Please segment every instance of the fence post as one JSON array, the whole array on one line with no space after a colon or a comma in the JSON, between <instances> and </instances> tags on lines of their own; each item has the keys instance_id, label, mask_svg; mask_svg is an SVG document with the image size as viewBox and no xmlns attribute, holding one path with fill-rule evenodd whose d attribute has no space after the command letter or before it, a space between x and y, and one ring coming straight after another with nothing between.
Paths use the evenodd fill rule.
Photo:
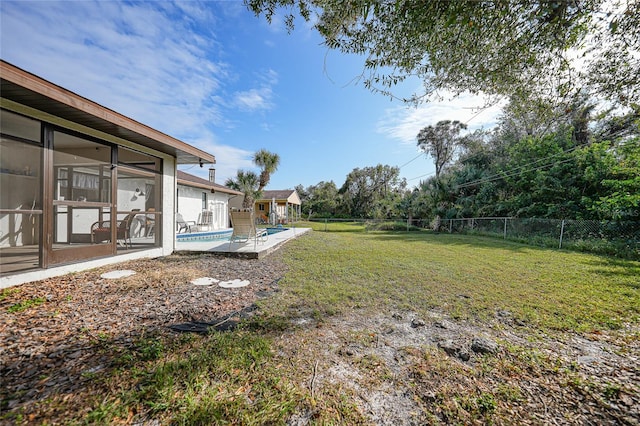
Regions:
<instances>
[{"instance_id":1,"label":"fence post","mask_svg":"<svg viewBox=\"0 0 640 426\"><path fill-rule=\"evenodd\" d=\"M564 230L565 220L563 219L561 223L561 229L559 243L559 249L563 248L562 247L563 235Z\"/></svg>"},{"instance_id":2,"label":"fence post","mask_svg":"<svg viewBox=\"0 0 640 426\"><path fill-rule=\"evenodd\" d=\"M449 219L450 223L449 229L449 233L452 233L452 225L453 219Z\"/></svg>"},{"instance_id":3,"label":"fence post","mask_svg":"<svg viewBox=\"0 0 640 426\"><path fill-rule=\"evenodd\" d=\"M505 216L504 220L504 224L503 239L506 239L507 233L507 219Z\"/></svg>"}]
</instances>

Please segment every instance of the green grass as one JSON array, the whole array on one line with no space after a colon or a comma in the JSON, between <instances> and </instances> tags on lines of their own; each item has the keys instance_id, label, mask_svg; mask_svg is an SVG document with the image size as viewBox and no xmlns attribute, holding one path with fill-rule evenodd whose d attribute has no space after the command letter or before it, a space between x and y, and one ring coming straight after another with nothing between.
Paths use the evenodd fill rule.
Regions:
<instances>
[{"instance_id":1,"label":"green grass","mask_svg":"<svg viewBox=\"0 0 640 426\"><path fill-rule=\"evenodd\" d=\"M170 345L160 337L142 339L131 352L121 356L122 365L106 380L112 390L107 397L100 397L84 420L88 423L108 424L122 422L133 411L151 419L158 419L167 424L223 424L232 418L239 424L249 424L282 423L302 399L296 389L278 370L282 367L271 362L270 340L253 332L237 331L226 333L216 333L203 337L186 337Z\"/></svg>"},{"instance_id":2,"label":"green grass","mask_svg":"<svg viewBox=\"0 0 640 426\"><path fill-rule=\"evenodd\" d=\"M46 301L46 299L41 297L36 297L31 299L27 299L12 305L6 309L11 313L19 313L31 308L36 307L40 305Z\"/></svg>"},{"instance_id":3,"label":"green grass","mask_svg":"<svg viewBox=\"0 0 640 426\"><path fill-rule=\"evenodd\" d=\"M340 224L343 232L317 232L295 243L295 248L286 258L291 271L283 282L298 301L324 314L334 314L352 309L389 310L403 309L421 312L437 309L458 319L487 319L499 311L508 311L516 318L538 328L579 331L617 329L624 323L637 321L640 316L640 262L615 259L587 254L536 248L486 237L424 233L408 233L358 232L354 224Z\"/></svg>"},{"instance_id":4,"label":"green grass","mask_svg":"<svg viewBox=\"0 0 640 426\"><path fill-rule=\"evenodd\" d=\"M640 320L640 262L555 250L541 249L485 237L417 232L364 232L363 224L343 223L334 225L338 232L315 232L286 244L279 253L290 268L280 285L282 292L260 303L262 314L236 331L202 336L184 335L144 336L126 349L104 343L105 353L112 352L112 370L92 376L84 407L75 407L77 418L70 414L69 421L90 424L113 424L141 420L159 420L163 424L285 424L293 412L311 413L313 424L366 424L364 416L357 407L355 391L344 384L324 382L315 388L310 384L320 360L322 372L322 349L315 347L318 333L323 333L322 321L330 316L355 312L364 317L405 310L426 314L434 310L458 319L482 322L494 319L497 311L509 311L514 319L520 319L534 339L536 333L609 331ZM584 380L571 371L563 372L557 360L529 348L504 345L505 354L480 361L473 369L445 355L438 347L407 348L408 359L419 359L408 366L416 397L422 400L434 421L447 419L452 423L491 423L497 418L507 422L509 408L526 398L517 379L526 373L541 386L555 374L571 390ZM374 388L383 382L392 383L397 374L386 366L384 359L369 353L352 357L351 361ZM365 349L377 345L376 333L365 330L343 330L346 339ZM600 390L606 399L614 399L621 391L615 382ZM301 316L313 318L319 328L294 326L294 320ZM288 346L278 342L285 335L289 336ZM324 223L313 223L312 227L322 230ZM419 389L434 389L425 397Z\"/></svg>"},{"instance_id":5,"label":"green grass","mask_svg":"<svg viewBox=\"0 0 640 426\"><path fill-rule=\"evenodd\" d=\"M19 288L15 287L13 288L6 288L1 290L0 293L0 302L1 302L9 296L17 293L20 291Z\"/></svg>"}]
</instances>

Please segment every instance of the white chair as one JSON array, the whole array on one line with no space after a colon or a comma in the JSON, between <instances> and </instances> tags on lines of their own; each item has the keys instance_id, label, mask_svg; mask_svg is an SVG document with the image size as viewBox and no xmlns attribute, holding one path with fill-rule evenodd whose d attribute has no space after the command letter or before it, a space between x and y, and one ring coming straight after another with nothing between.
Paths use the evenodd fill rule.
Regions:
<instances>
[{"instance_id":1,"label":"white chair","mask_svg":"<svg viewBox=\"0 0 640 426\"><path fill-rule=\"evenodd\" d=\"M207 210L203 210L199 215L198 220L196 224L197 231L208 231L212 230L214 217L213 215L213 211Z\"/></svg>"},{"instance_id":2,"label":"white chair","mask_svg":"<svg viewBox=\"0 0 640 426\"><path fill-rule=\"evenodd\" d=\"M180 233L183 231L186 232L192 232L192 226L195 226L195 221L185 221L180 213L176 213L176 224L178 229L177 232Z\"/></svg>"}]
</instances>

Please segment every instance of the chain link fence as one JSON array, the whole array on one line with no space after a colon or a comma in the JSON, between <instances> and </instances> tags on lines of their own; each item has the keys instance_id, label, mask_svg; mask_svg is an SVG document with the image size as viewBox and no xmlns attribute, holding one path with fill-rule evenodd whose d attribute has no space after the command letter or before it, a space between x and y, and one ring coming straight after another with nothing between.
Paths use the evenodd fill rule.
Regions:
<instances>
[{"instance_id":1,"label":"chain link fence","mask_svg":"<svg viewBox=\"0 0 640 426\"><path fill-rule=\"evenodd\" d=\"M531 218L520 218L495 217L487 218L447 219L441 220L438 228L441 232L464 233L495 236L539 246L563 248L582 251L586 251L635 259L640 259L640 222L624 221L566 220Z\"/></svg>"},{"instance_id":2,"label":"chain link fence","mask_svg":"<svg viewBox=\"0 0 640 426\"><path fill-rule=\"evenodd\" d=\"M342 219L310 219L317 224L315 229L330 232L414 231L429 230L440 232L472 234L497 237L542 247L559 248L610 255L631 259L640 260L640 222L627 221L563 220L532 218L487 217L483 218L447 219L357 219L352 218Z\"/></svg>"}]
</instances>

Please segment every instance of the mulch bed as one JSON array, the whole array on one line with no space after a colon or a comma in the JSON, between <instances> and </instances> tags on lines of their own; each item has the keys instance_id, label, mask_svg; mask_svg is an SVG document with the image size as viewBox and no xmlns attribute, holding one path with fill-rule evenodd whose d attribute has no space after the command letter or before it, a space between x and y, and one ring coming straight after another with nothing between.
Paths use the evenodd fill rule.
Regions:
<instances>
[{"instance_id":1,"label":"mulch bed","mask_svg":"<svg viewBox=\"0 0 640 426\"><path fill-rule=\"evenodd\" d=\"M23 412L28 420L47 420L42 411L51 395L70 395L83 388L92 375L111 367L112 359L104 349L106 343L124 348L134 345L140 338L158 333L174 333L190 324L199 326L198 331L206 331L206 326L228 326L237 322L235 317L248 314L255 310L255 301L278 291L277 283L287 269L276 254L260 259L241 259L199 254L195 255L175 255L165 258L140 260L26 284L5 290L0 300L0 414ZM193 285L190 281L202 277L211 277L219 280L248 279L251 285L239 288L223 288L217 285L205 286ZM135 270L136 274L125 278L105 279L100 277L101 273L124 269Z\"/></svg>"}]
</instances>

